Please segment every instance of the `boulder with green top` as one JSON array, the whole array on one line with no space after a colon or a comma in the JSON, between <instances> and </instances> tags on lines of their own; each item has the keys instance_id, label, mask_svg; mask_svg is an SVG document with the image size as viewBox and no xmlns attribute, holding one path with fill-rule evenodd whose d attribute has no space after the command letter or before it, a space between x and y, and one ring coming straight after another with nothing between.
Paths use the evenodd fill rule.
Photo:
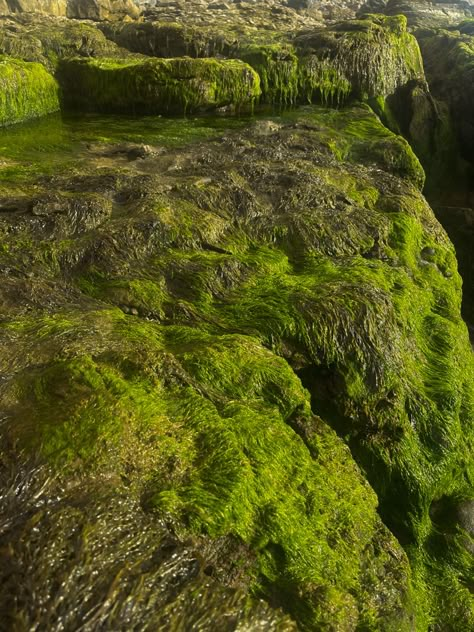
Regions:
<instances>
[{"instance_id":1,"label":"boulder with green top","mask_svg":"<svg viewBox=\"0 0 474 632\"><path fill-rule=\"evenodd\" d=\"M75 59L62 61L58 74L66 105L97 111L143 113L181 113L213 109L226 106L236 108L251 106L260 94L260 83L258 75L250 66L238 60L196 59L187 58L165 59Z\"/></svg>"},{"instance_id":2,"label":"boulder with green top","mask_svg":"<svg viewBox=\"0 0 474 632\"><path fill-rule=\"evenodd\" d=\"M401 15L393 17L368 14L356 20L339 23L324 29L301 35L295 41L301 56L308 56L310 65L312 58L316 58L316 81L319 72L325 71L326 76L331 73L340 83L346 82L350 87L349 91L353 96L364 99L380 96L385 98L410 81L424 79L422 59L416 40L406 29L406 18ZM308 81L312 80L310 71Z\"/></svg>"}]
</instances>

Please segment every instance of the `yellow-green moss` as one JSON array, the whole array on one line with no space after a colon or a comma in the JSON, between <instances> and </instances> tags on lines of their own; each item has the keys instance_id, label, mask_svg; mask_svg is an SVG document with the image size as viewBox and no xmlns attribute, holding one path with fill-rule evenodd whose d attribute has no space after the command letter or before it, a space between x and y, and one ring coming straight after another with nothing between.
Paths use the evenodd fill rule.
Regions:
<instances>
[{"instance_id":1,"label":"yellow-green moss","mask_svg":"<svg viewBox=\"0 0 474 632\"><path fill-rule=\"evenodd\" d=\"M35 63L29 63L3 56L0 56L0 126L8 125L29 119L39 117L57 111L59 107L59 89L55 80L45 69L42 65Z\"/></svg>"}]
</instances>

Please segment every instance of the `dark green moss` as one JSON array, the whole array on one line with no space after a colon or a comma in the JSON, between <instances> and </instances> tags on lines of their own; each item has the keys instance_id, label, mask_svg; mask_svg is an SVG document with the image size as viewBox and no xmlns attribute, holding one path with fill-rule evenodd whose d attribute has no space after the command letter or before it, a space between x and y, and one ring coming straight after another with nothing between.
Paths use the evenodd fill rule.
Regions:
<instances>
[{"instance_id":1,"label":"dark green moss","mask_svg":"<svg viewBox=\"0 0 474 632\"><path fill-rule=\"evenodd\" d=\"M239 107L252 104L260 94L259 77L249 66L238 60L227 60L179 58L175 59L87 60L79 58L62 62L58 75L66 105L93 110L152 113L167 112L189 112L226 106Z\"/></svg>"}]
</instances>

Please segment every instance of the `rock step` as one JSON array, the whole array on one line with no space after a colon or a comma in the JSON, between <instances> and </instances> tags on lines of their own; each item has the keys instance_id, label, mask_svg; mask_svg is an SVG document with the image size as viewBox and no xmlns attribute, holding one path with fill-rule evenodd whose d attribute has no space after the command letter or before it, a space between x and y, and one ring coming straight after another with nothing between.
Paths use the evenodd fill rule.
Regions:
<instances>
[{"instance_id":1,"label":"rock step","mask_svg":"<svg viewBox=\"0 0 474 632\"><path fill-rule=\"evenodd\" d=\"M187 58L165 59L94 59L77 58L63 61L57 74L62 88L66 106L89 110L156 114L161 113L181 113L230 106L237 107L253 103L261 94L259 76L250 66L239 60L195 59Z\"/></svg>"}]
</instances>

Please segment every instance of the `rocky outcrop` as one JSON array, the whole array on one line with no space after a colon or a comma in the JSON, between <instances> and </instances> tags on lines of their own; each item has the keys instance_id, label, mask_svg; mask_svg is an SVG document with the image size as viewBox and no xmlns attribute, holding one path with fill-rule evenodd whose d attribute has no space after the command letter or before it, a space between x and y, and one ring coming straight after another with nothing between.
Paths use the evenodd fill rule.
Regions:
<instances>
[{"instance_id":1,"label":"rocky outcrop","mask_svg":"<svg viewBox=\"0 0 474 632\"><path fill-rule=\"evenodd\" d=\"M353 19L360 2L191 2L159 3L138 22L95 23L24 13L4 17L1 31L0 102L9 123L50 111L39 106L53 94L58 108L56 81L36 60L55 73L62 87L64 111L88 111L87 116L52 117L1 131L0 186L0 619L8 629L182 629L292 631L301 630L413 632L474 630L472 546L474 365L467 329L460 316L461 288L454 248L422 195L426 175L407 138L427 166L430 186L458 151L450 119L456 115L455 83L469 82L469 21L457 30L418 30L435 96L428 89L418 46L403 17L365 14ZM465 281L470 275L472 216L467 208L437 207L460 254ZM99 21L112 7L112 3L75 3L75 13ZM262 104L301 105L277 115L246 116L260 99ZM138 117L138 113L185 113L220 108L220 117ZM442 74L449 70L454 79L444 93ZM222 112L241 108L245 116L224 118ZM383 0L370 0L370 7L385 10ZM103 117L110 111L134 115Z\"/></svg>"},{"instance_id":2,"label":"rocky outcrop","mask_svg":"<svg viewBox=\"0 0 474 632\"><path fill-rule=\"evenodd\" d=\"M72 628L100 610L104 627L140 627L145 616L162 617L163 610L121 604L148 604L150 585L166 589L162 579L171 562L165 534L171 532L180 581L174 584L169 626L195 614L182 606L195 587L209 597L202 621L210 623L231 605L222 602L222 588L254 594L279 607L302 629L357 630L378 621L382 630L427 630L425 616L471 626L464 534L445 548L430 548L439 531L431 504L441 497L469 498L473 366L466 329L459 316L460 284L452 246L421 195L422 169L405 141L386 130L367 106L342 110L306 109L282 119L260 120L232 133L203 128L216 139L189 143L196 121L161 122L164 132L157 136L156 123L128 123L127 136L147 137L153 146L124 152L123 139L114 151L114 124L95 132L103 140L92 145L90 122L84 129L89 143L60 163L55 157L53 176L29 177L34 186L14 185L29 155L23 145L12 147L9 179L1 185L2 351L2 450L22 446L24 457L40 459L53 481L61 471L68 480L66 499L46 485L44 492L22 485L32 511L3 530L1 551L19 570L8 575L0 609L28 621L55 622L69 598L77 605L66 613ZM15 607L8 601L21 571L50 588L40 607L28 583ZM24 548L39 523L38 536L62 544L46 555L44 547ZM122 554L111 566L112 548L96 543L113 535ZM127 537L138 547L140 564L130 568ZM376 504L384 521L407 549L412 571L402 549L377 516ZM98 502L112 485L118 507ZM67 582L54 582L73 560L76 569ZM267 629L292 625L275 612ZM258 602L249 602L247 615L259 622ZM148 538L155 538L157 549L153 559L146 553ZM77 600L78 590L89 595L87 612ZM55 150L60 142L47 126L45 133ZM53 508L55 520L40 512L45 501ZM63 530L61 520L78 526L79 533ZM365 482L353 459L362 467L378 497ZM42 153L40 171L48 171L48 158ZM165 147L178 134L178 149ZM235 599L238 616L245 602Z\"/></svg>"},{"instance_id":3,"label":"rocky outcrop","mask_svg":"<svg viewBox=\"0 0 474 632\"><path fill-rule=\"evenodd\" d=\"M0 15L6 15L20 13L37 13L64 17L95 20L120 20L126 18L137 18L140 12L137 6L133 0L0 0Z\"/></svg>"}]
</instances>

